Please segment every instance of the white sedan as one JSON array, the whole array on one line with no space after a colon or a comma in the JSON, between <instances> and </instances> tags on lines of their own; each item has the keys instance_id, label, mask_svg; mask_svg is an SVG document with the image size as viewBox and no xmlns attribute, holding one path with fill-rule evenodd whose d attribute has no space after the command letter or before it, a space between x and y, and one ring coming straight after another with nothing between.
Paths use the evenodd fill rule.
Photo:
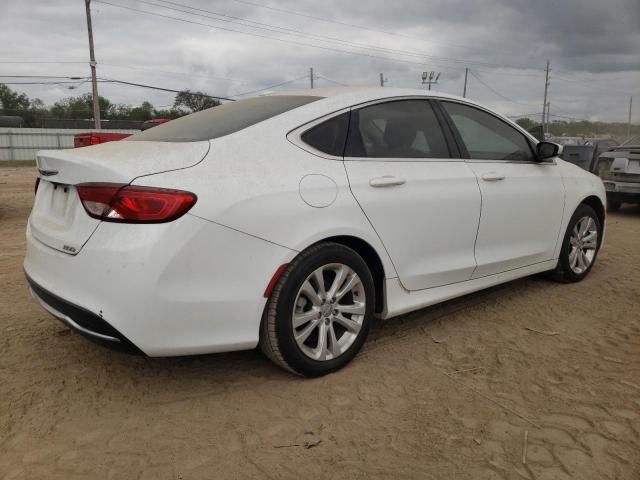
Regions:
<instances>
[{"instance_id":1,"label":"white sedan","mask_svg":"<svg viewBox=\"0 0 640 480\"><path fill-rule=\"evenodd\" d=\"M505 117L463 98L419 90L384 88L337 88L286 92L229 103L179 119L120 141L73 150L41 151L37 159L39 174L35 204L28 223L25 269L32 295L50 313L84 335L105 344L136 350L150 356L201 354L259 347L277 364L299 375L318 376L337 370L350 361L363 345L374 316L385 319L527 275L548 271L562 281L580 281L590 272L603 239L606 197L601 179L557 158L557 145L538 141Z\"/></svg>"}]
</instances>

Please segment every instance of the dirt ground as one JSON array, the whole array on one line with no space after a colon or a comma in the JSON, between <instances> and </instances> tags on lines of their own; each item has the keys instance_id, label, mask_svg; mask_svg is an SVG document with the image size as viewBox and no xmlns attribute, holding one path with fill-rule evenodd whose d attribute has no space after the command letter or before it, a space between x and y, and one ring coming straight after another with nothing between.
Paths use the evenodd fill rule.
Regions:
<instances>
[{"instance_id":1,"label":"dirt ground","mask_svg":"<svg viewBox=\"0 0 640 480\"><path fill-rule=\"evenodd\" d=\"M126 355L98 347L69 330L30 301L22 271L25 223L33 200L34 168L0 168L0 479L63 479L78 478L139 479L288 478L331 479L353 478L486 479L640 479L640 208L630 207L609 216L606 243L590 276L580 284L558 284L539 277L528 278L375 325L362 353L343 371L311 381L291 376L272 365L257 351L184 358L153 359Z\"/></svg>"}]
</instances>

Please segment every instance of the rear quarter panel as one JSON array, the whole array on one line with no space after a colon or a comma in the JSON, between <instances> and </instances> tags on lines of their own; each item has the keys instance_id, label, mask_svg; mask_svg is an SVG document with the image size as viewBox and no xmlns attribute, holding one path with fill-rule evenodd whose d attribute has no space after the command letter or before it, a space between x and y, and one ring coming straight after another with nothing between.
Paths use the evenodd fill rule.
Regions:
<instances>
[{"instance_id":1,"label":"rear quarter panel","mask_svg":"<svg viewBox=\"0 0 640 480\"><path fill-rule=\"evenodd\" d=\"M316 242L332 236L345 235L355 236L369 243L379 253L387 278L396 277L395 270L380 240L352 195L343 162L316 156L296 146L286 139L287 133L304 122L297 118L289 118L286 122L276 117L230 135L211 141L211 148L204 161L194 167L183 170L137 178L135 184L183 189L195 192L199 200L189 213L299 252ZM313 206L303 200L300 193L302 179L311 175L330 179L318 183L311 182L311 197L327 199L323 207Z\"/></svg>"}]
</instances>

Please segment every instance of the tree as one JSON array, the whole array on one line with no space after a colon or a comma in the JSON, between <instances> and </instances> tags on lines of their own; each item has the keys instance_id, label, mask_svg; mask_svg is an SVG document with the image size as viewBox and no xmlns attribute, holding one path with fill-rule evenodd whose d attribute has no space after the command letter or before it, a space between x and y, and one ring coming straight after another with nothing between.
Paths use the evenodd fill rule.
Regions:
<instances>
[{"instance_id":1,"label":"tree","mask_svg":"<svg viewBox=\"0 0 640 480\"><path fill-rule=\"evenodd\" d=\"M53 117L62 118L72 118L76 119L93 118L93 99L91 93L87 93L76 97L68 97L60 101L55 103L51 109L51 113ZM104 97L99 96L99 106L102 117L106 118L115 113L117 107Z\"/></svg>"},{"instance_id":2,"label":"tree","mask_svg":"<svg viewBox=\"0 0 640 480\"><path fill-rule=\"evenodd\" d=\"M197 91L193 92L189 90L184 90L175 95L174 108L186 107L191 112L199 111L220 105L220 101L208 96L205 93Z\"/></svg>"},{"instance_id":3,"label":"tree","mask_svg":"<svg viewBox=\"0 0 640 480\"><path fill-rule=\"evenodd\" d=\"M516 120L517 124L526 130L529 130L538 124L529 118L520 118Z\"/></svg>"},{"instance_id":4,"label":"tree","mask_svg":"<svg viewBox=\"0 0 640 480\"><path fill-rule=\"evenodd\" d=\"M153 111L154 109L152 104L148 101L144 101L140 106L136 107L130 109L129 119L134 120L144 121L149 120L153 118Z\"/></svg>"},{"instance_id":5,"label":"tree","mask_svg":"<svg viewBox=\"0 0 640 480\"><path fill-rule=\"evenodd\" d=\"M17 113L15 112L26 110L29 108L31 103L27 95L23 93L19 94L4 84L0 84L0 106L6 115L12 115Z\"/></svg>"},{"instance_id":6,"label":"tree","mask_svg":"<svg viewBox=\"0 0 640 480\"><path fill-rule=\"evenodd\" d=\"M186 113L185 111L178 109L173 108L169 109L153 109L153 118L172 119L178 118L185 115Z\"/></svg>"}]
</instances>

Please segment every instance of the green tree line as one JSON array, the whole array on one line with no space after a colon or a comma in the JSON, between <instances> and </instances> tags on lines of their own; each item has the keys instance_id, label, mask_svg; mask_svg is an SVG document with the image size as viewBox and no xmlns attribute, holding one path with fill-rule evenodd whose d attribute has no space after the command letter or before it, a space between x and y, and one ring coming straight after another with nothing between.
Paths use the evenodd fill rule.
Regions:
<instances>
[{"instance_id":1,"label":"green tree line","mask_svg":"<svg viewBox=\"0 0 640 480\"><path fill-rule=\"evenodd\" d=\"M606 136L626 137L629 124L620 122L604 122L581 120L570 121L560 120L553 120L549 125L549 133L554 136L584 137L586 138ZM526 118L520 118L515 121L528 131L539 125L539 122ZM640 125L631 125L631 135L640 134Z\"/></svg>"},{"instance_id":2,"label":"green tree line","mask_svg":"<svg viewBox=\"0 0 640 480\"><path fill-rule=\"evenodd\" d=\"M47 107L39 98L30 99L26 94L16 92L6 85L0 83L0 115L21 116L26 127L38 127L38 119L47 118L76 119L93 119L93 96L89 93L64 98ZM138 106L114 103L105 97L99 96L101 118L105 120L123 120L144 121L157 118L176 118L190 113L219 105L220 102L199 91L184 90L175 95L173 105L169 108L156 108L149 101L144 101ZM580 136L589 137L610 135L624 137L627 132L627 123L593 122L585 120L575 121L554 120L549 125L549 132L555 136ZM539 123L529 118L519 118L516 122L529 131ZM640 125L632 125L632 135L640 134Z\"/></svg>"},{"instance_id":3,"label":"green tree line","mask_svg":"<svg viewBox=\"0 0 640 480\"><path fill-rule=\"evenodd\" d=\"M56 102L51 106L47 106L38 98L31 99L24 93L17 92L6 85L0 83L0 115L17 116L23 118L25 127L38 127L38 119L47 118L74 119L93 119L93 96L89 93L64 98ZM168 118L173 119L194 112L217 106L220 102L199 91L184 90L176 94L173 105L169 108L156 108L149 101L144 101L138 106L114 103L105 97L99 96L99 106L102 120L123 120L144 121L159 118Z\"/></svg>"}]
</instances>

